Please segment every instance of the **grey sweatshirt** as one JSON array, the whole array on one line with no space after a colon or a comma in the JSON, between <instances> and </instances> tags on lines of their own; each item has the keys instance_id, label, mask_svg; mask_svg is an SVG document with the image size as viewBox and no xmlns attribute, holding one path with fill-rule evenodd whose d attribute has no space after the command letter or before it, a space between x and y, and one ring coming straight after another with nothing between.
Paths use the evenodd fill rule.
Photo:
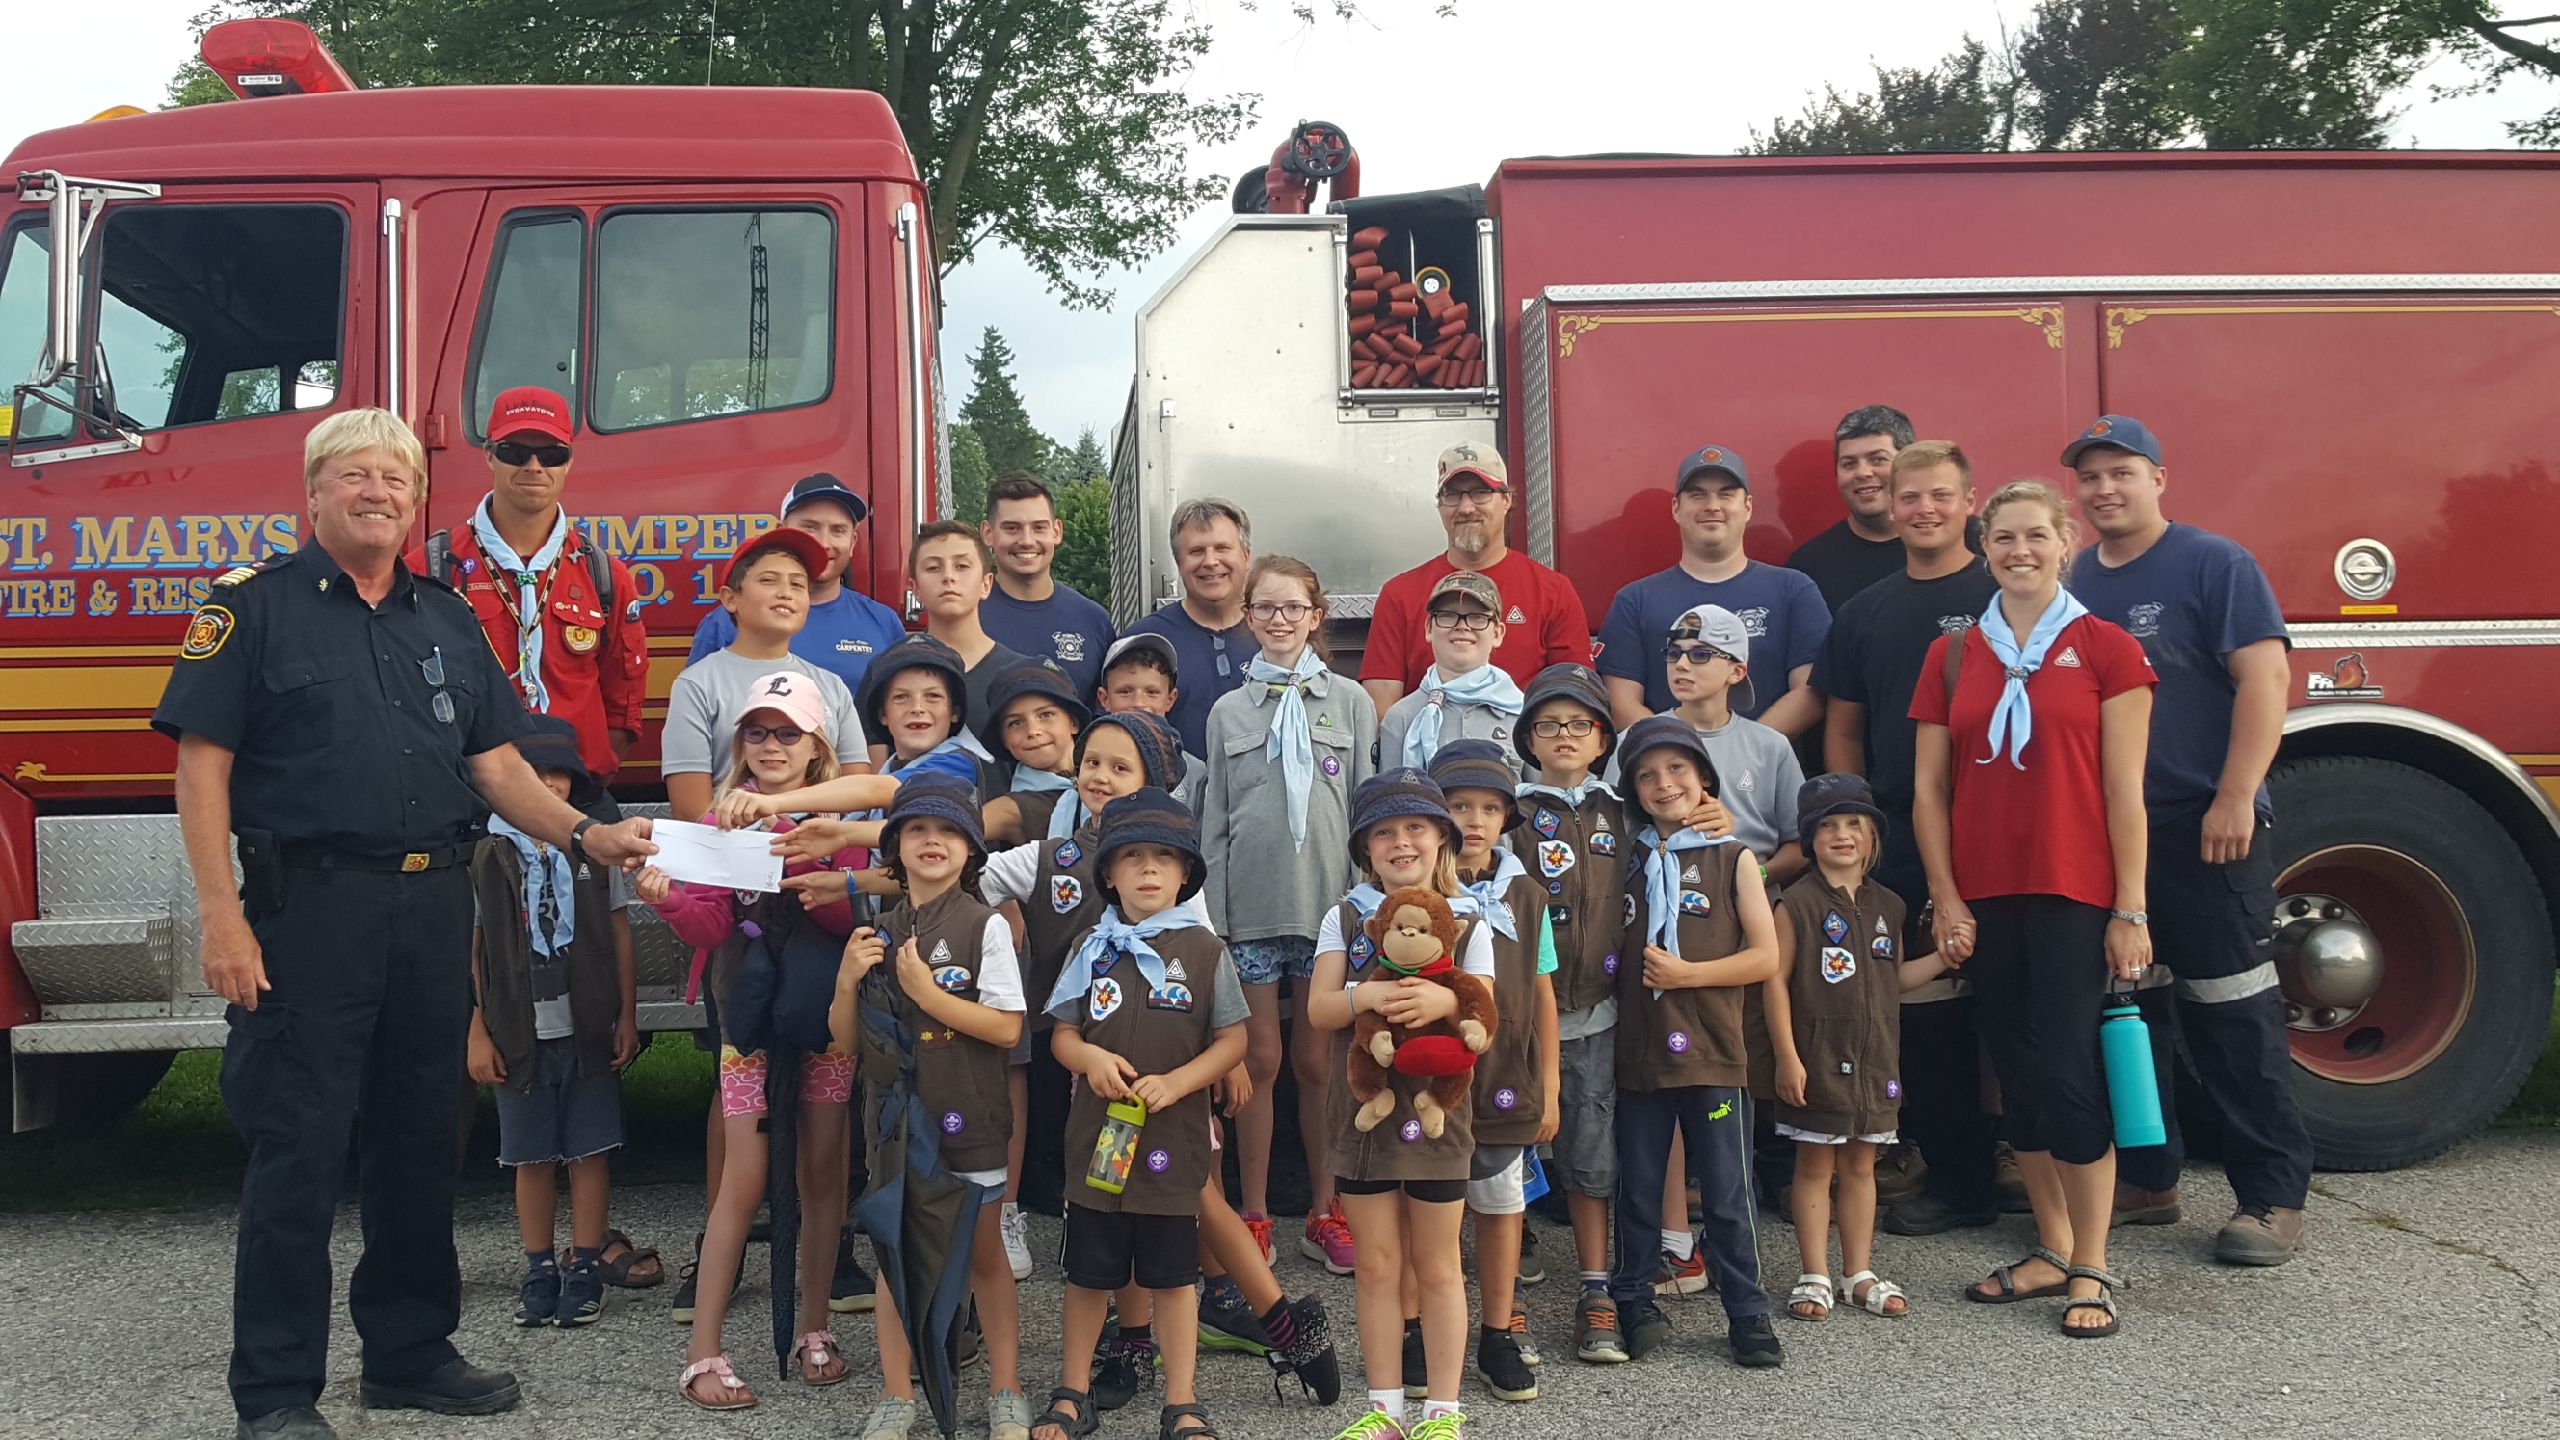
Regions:
<instances>
[{"instance_id":1,"label":"grey sweatshirt","mask_svg":"<svg viewBox=\"0 0 2560 1440\"><path fill-rule=\"evenodd\" d=\"M1197 810L1208 867L1202 897L1214 929L1230 942L1288 936L1314 938L1325 907L1337 901L1354 881L1349 846L1349 799L1356 786L1372 774L1377 712L1363 688L1348 677L1329 671L1312 679L1305 701L1316 762L1302 848L1292 842L1281 766L1266 753L1276 706L1270 685L1247 681L1215 702L1205 726L1208 778Z\"/></svg>"}]
</instances>

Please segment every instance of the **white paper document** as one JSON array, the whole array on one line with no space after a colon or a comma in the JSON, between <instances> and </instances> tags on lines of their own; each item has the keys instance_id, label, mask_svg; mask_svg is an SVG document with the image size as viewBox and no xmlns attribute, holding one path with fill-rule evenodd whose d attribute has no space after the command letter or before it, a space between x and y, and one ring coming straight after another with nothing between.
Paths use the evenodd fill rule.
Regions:
<instances>
[{"instance_id":1,"label":"white paper document","mask_svg":"<svg viewBox=\"0 0 2560 1440\"><path fill-rule=\"evenodd\" d=\"M660 849L648 862L677 881L745 891L778 892L783 871L783 858L771 852L774 834L761 829L725 831L710 825L661 819L652 823L651 836Z\"/></svg>"}]
</instances>

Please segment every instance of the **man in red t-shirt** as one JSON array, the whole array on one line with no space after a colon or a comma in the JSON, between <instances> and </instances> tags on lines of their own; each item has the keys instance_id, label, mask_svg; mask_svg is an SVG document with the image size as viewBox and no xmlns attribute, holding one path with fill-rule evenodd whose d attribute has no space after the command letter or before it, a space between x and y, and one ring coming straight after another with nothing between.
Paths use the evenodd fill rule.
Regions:
<instances>
[{"instance_id":1,"label":"man in red t-shirt","mask_svg":"<svg viewBox=\"0 0 2560 1440\"><path fill-rule=\"evenodd\" d=\"M487 428L491 489L466 523L436 533L406 559L413 572L429 574L463 592L526 709L566 720L577 730L582 763L599 780L611 777L639 733L648 659L634 580L624 562L593 549L561 504L573 453L573 424L566 400L550 390L525 385L502 392L493 402Z\"/></svg>"},{"instance_id":2,"label":"man in red t-shirt","mask_svg":"<svg viewBox=\"0 0 2560 1440\"><path fill-rule=\"evenodd\" d=\"M1503 599L1505 636L1491 660L1524 686L1547 664L1590 662L1588 617L1578 594L1561 574L1507 547L1506 529L1512 495L1503 458L1489 446L1465 442L1444 451L1438 461L1438 513L1449 541L1445 553L1386 581L1376 599L1359 677L1382 714L1418 683L1432 660L1424 621L1430 594L1441 578L1461 569L1490 576Z\"/></svg>"}]
</instances>

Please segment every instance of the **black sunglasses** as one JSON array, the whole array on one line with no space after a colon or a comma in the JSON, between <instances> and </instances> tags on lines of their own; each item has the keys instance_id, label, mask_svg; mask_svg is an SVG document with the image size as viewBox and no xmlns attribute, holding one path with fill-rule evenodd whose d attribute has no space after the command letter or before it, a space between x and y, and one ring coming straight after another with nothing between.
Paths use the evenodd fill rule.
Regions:
<instances>
[{"instance_id":1,"label":"black sunglasses","mask_svg":"<svg viewBox=\"0 0 2560 1440\"><path fill-rule=\"evenodd\" d=\"M545 468L555 469L568 464L572 457L572 449L565 445L530 446L510 441L500 441L491 446L491 454L502 463L511 466L522 466L537 458Z\"/></svg>"}]
</instances>

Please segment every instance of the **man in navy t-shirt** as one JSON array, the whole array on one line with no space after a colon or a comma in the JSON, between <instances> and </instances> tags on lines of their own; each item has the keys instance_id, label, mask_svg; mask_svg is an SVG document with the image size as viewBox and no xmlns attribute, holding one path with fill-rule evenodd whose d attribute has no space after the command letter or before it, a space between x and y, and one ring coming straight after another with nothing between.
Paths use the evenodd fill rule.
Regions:
<instances>
[{"instance_id":1,"label":"man in navy t-shirt","mask_svg":"<svg viewBox=\"0 0 2560 1440\"><path fill-rule=\"evenodd\" d=\"M1052 568L1062 537L1051 490L1038 476L1018 472L991 483L981 538L996 558L995 586L979 606L979 625L1001 645L1022 655L1053 660L1080 696L1090 696L1100 684L1103 657L1115 637L1111 618L1100 604L1055 580Z\"/></svg>"},{"instance_id":2,"label":"man in navy t-shirt","mask_svg":"<svg viewBox=\"0 0 2560 1440\"><path fill-rule=\"evenodd\" d=\"M2065 448L2061 463L2075 471L2081 510L2101 539L2071 569L2069 588L2093 613L2124 628L2142 643L2158 675L2145 787L2150 823L2147 899L2156 958L2176 976L2176 1021L2206 1091L2225 1122L2225 1167L2239 1206L2216 1239L2216 1254L2231 1264L2276 1265L2291 1259L2300 1244L2312 1146L2290 1090L2292 1065L2268 922L2276 902L2265 776L2281 740L2289 674L2287 629L2268 580L2249 552L2222 536L2167 521L2160 506L2166 478L2159 442L2138 419L2106 414ZM2170 1143L2121 1155L2118 1212L2174 1216L2181 1149L2173 1103L2163 1103Z\"/></svg>"},{"instance_id":3,"label":"man in navy t-shirt","mask_svg":"<svg viewBox=\"0 0 2560 1440\"><path fill-rule=\"evenodd\" d=\"M867 518L870 505L833 475L821 472L806 477L787 490L780 511L780 523L816 535L828 552L824 572L813 578L805 624L790 640L790 653L839 677L849 692L859 693L862 678L872 658L907 633L896 611L846 586L844 580L857 547L859 527ZM688 665L730 645L736 638L736 624L725 609L715 604L699 623L688 654Z\"/></svg>"},{"instance_id":4,"label":"man in navy t-shirt","mask_svg":"<svg viewBox=\"0 0 2560 1440\"><path fill-rule=\"evenodd\" d=\"M1246 583L1251 564L1250 521L1240 505L1211 496L1182 503L1171 517L1170 548L1185 594L1129 627L1128 634L1154 633L1166 637L1176 649L1179 684L1171 716L1188 752L1205 757L1206 719L1216 700L1241 685L1245 666L1259 650L1244 620Z\"/></svg>"},{"instance_id":5,"label":"man in navy t-shirt","mask_svg":"<svg viewBox=\"0 0 2560 1440\"><path fill-rule=\"evenodd\" d=\"M1739 712L1792 738L1817 726L1823 706L1809 679L1829 626L1830 614L1813 580L1797 571L1749 560L1742 543L1753 511L1742 457L1727 447L1706 445L1684 457L1676 469L1672 514L1680 532L1683 552L1678 565L1628 584L1617 594L1600 631L1595 665L1607 684L1616 723L1622 732L1643 717L1672 709L1665 645L1672 624L1697 604L1716 604L1743 619L1754 653L1769 655L1768 671L1755 688L1757 705Z\"/></svg>"}]
</instances>

